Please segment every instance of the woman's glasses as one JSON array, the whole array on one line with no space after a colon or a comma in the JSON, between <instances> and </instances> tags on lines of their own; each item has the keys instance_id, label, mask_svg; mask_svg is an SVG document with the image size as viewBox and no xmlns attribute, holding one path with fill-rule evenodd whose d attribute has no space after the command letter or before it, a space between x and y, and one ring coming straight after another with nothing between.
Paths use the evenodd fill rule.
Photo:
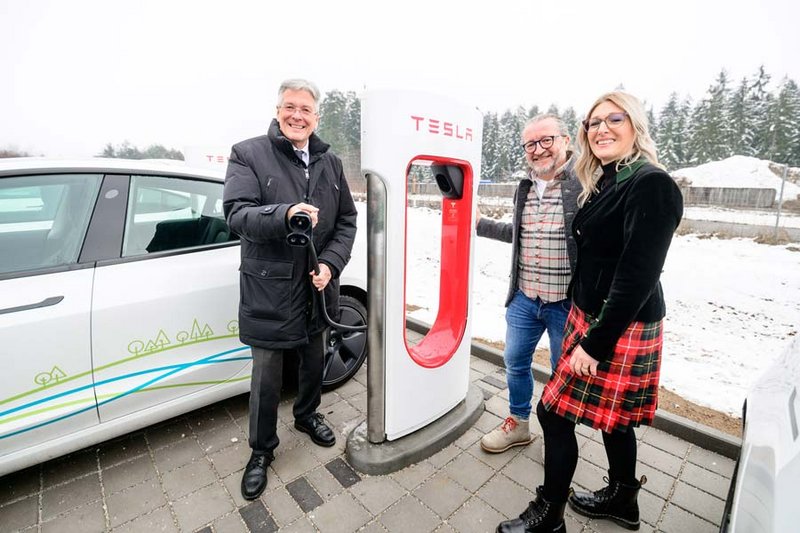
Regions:
<instances>
[{"instance_id":1,"label":"woman's glasses","mask_svg":"<svg viewBox=\"0 0 800 533\"><path fill-rule=\"evenodd\" d=\"M624 124L628 116L628 114L624 112L615 112L608 114L605 118L595 117L588 119L582 121L582 125L585 131L594 131L598 130L601 124L605 123L608 129L616 129Z\"/></svg>"}]
</instances>

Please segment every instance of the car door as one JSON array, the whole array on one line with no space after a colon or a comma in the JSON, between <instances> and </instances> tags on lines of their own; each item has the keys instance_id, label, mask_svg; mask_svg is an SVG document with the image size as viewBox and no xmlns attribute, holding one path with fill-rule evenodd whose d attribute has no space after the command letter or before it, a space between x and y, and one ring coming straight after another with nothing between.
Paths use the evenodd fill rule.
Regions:
<instances>
[{"instance_id":1,"label":"car door","mask_svg":"<svg viewBox=\"0 0 800 533\"><path fill-rule=\"evenodd\" d=\"M171 176L133 175L130 180L120 261L99 262L95 279L92 324L95 380L100 418L103 422L149 408L176 408L182 402L195 402L210 389L220 389L238 383L245 387L250 375L250 350L238 342L238 279L239 249L237 237L230 234L222 214L222 182Z\"/></svg>"},{"instance_id":2,"label":"car door","mask_svg":"<svg viewBox=\"0 0 800 533\"><path fill-rule=\"evenodd\" d=\"M102 181L102 174L38 174L19 176L5 174L0 178L0 332L0 464L12 463L24 454L35 454L54 440L99 424L92 382L90 340L90 305L94 270L93 263L79 263L79 255Z\"/></svg>"}]
</instances>

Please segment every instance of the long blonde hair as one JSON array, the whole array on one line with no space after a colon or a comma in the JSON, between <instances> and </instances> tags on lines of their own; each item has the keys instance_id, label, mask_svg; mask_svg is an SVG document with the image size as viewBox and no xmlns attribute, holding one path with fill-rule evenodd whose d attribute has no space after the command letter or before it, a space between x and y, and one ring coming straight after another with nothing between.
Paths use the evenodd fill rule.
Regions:
<instances>
[{"instance_id":1,"label":"long blonde hair","mask_svg":"<svg viewBox=\"0 0 800 533\"><path fill-rule=\"evenodd\" d=\"M634 162L642 157L652 164L664 168L658 161L656 146L649 132L648 122L644 107L637 98L623 91L614 91L602 95L595 101L586 115L587 120L597 106L606 101L613 103L627 113L634 130L634 142L632 152L617 162L617 170ZM578 128L577 141L580 151L574 167L576 175L583 189L578 198L578 203L581 207L590 195L597 190L596 184L602 174L600 160L592 153L588 140L588 134L582 125Z\"/></svg>"}]
</instances>

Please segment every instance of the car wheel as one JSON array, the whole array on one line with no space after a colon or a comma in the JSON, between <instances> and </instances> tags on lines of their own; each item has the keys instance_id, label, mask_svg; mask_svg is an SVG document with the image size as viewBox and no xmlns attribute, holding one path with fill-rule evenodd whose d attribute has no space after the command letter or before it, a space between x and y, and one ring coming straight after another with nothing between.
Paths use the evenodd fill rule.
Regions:
<instances>
[{"instance_id":1,"label":"car wheel","mask_svg":"<svg viewBox=\"0 0 800 533\"><path fill-rule=\"evenodd\" d=\"M323 377L323 389L331 390L343 384L356 374L367 357L368 349L366 331L346 331L331 327L326 330L324 338L325 346L325 363ZM341 314L339 323L348 326L367 325L367 311L365 307L358 299L343 294L339 299Z\"/></svg>"}]
</instances>

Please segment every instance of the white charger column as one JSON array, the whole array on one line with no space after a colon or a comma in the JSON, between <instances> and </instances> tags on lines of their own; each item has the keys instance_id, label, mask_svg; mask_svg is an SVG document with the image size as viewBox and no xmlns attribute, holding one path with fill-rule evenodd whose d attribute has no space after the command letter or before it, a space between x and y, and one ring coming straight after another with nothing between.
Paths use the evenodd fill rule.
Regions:
<instances>
[{"instance_id":1,"label":"white charger column","mask_svg":"<svg viewBox=\"0 0 800 533\"><path fill-rule=\"evenodd\" d=\"M355 429L348 439L347 456L355 468L367 473L388 473L427 457L455 440L479 417L484 408L481 391L468 383L471 341L470 314L476 196L480 173L482 137L482 115L477 109L442 96L414 92L372 91L361 96L362 170L368 182L368 272L369 313L368 408L367 422ZM416 239L429 239L431 235L408 234L408 176L412 163L430 166L441 196L441 229L441 247L437 315L429 331L419 343L409 344L406 337L407 270L409 244Z\"/></svg>"}]
</instances>

